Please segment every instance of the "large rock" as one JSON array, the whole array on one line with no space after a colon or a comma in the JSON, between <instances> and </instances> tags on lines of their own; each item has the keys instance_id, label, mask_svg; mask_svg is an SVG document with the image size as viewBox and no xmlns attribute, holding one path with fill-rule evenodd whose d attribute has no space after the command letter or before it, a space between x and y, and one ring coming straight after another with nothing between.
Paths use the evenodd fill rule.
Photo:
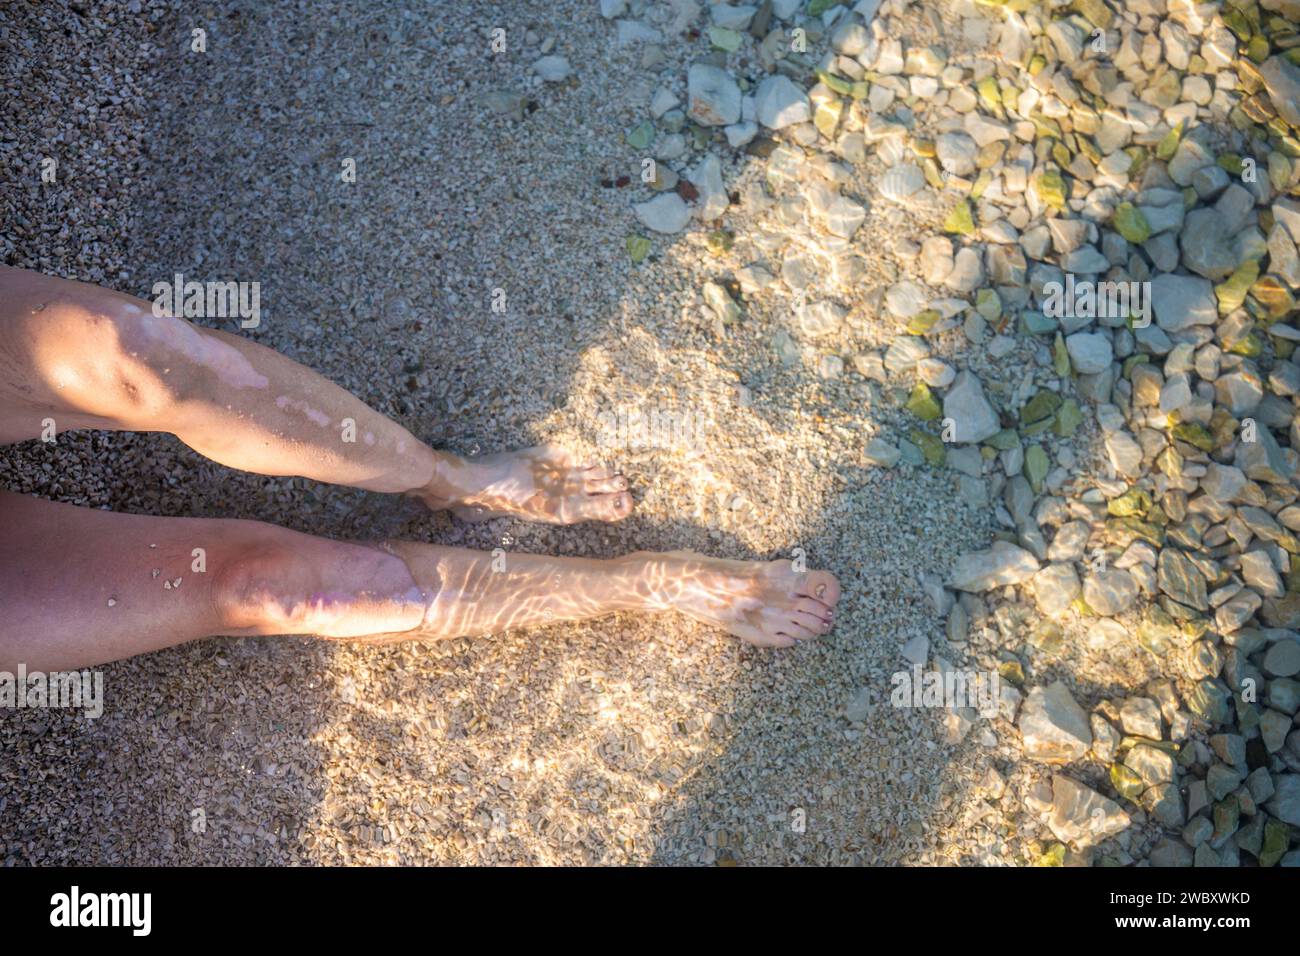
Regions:
<instances>
[{"instance_id":1,"label":"large rock","mask_svg":"<svg viewBox=\"0 0 1300 956\"><path fill-rule=\"evenodd\" d=\"M1171 829L1182 827L1186 821L1186 815L1180 791L1175 783L1166 783L1150 787L1141 796L1141 803L1160 824Z\"/></svg>"},{"instance_id":2,"label":"large rock","mask_svg":"<svg viewBox=\"0 0 1300 956\"><path fill-rule=\"evenodd\" d=\"M1279 198L1273 205L1272 210L1275 221L1285 229L1294 243L1300 244L1300 201L1283 198Z\"/></svg>"},{"instance_id":3,"label":"large rock","mask_svg":"<svg viewBox=\"0 0 1300 956\"><path fill-rule=\"evenodd\" d=\"M1105 434L1104 442L1109 459L1116 470L1121 475L1132 478L1140 476L1142 469L1143 453L1141 445L1127 431L1119 430Z\"/></svg>"},{"instance_id":4,"label":"large rock","mask_svg":"<svg viewBox=\"0 0 1300 956\"><path fill-rule=\"evenodd\" d=\"M765 126L776 129L808 121L812 115L808 95L784 75L767 76L759 85L756 92L757 119Z\"/></svg>"},{"instance_id":5,"label":"large rock","mask_svg":"<svg viewBox=\"0 0 1300 956\"><path fill-rule=\"evenodd\" d=\"M1214 383L1215 395L1217 403L1226 407L1235 417L1240 418L1253 413L1264 397L1264 383L1256 370L1247 363L1238 371L1222 375Z\"/></svg>"},{"instance_id":6,"label":"large rock","mask_svg":"<svg viewBox=\"0 0 1300 956\"><path fill-rule=\"evenodd\" d=\"M1097 332L1077 332L1066 337L1066 346L1074 369L1080 374L1098 374L1106 370L1112 362L1114 353L1112 343L1105 334Z\"/></svg>"},{"instance_id":7,"label":"large rock","mask_svg":"<svg viewBox=\"0 0 1300 956\"><path fill-rule=\"evenodd\" d=\"M1201 490L1218 501L1226 504L1235 501L1245 488L1247 479L1243 471L1237 467L1219 464L1212 461L1206 464L1206 473L1200 483Z\"/></svg>"},{"instance_id":8,"label":"large rock","mask_svg":"<svg viewBox=\"0 0 1300 956\"><path fill-rule=\"evenodd\" d=\"M1269 251L1271 271L1278 275L1292 288L1300 287L1300 253L1288 230L1280 224L1275 224L1269 233L1267 242Z\"/></svg>"},{"instance_id":9,"label":"large rock","mask_svg":"<svg viewBox=\"0 0 1300 956\"><path fill-rule=\"evenodd\" d=\"M945 281L945 285L959 292L971 293L984 284L985 277L980 254L976 250L969 247L963 247L955 254L953 267Z\"/></svg>"},{"instance_id":10,"label":"large rock","mask_svg":"<svg viewBox=\"0 0 1300 956\"><path fill-rule=\"evenodd\" d=\"M1281 14L1285 18L1295 22L1300 20L1300 0L1260 0L1260 5L1266 10Z\"/></svg>"},{"instance_id":11,"label":"large rock","mask_svg":"<svg viewBox=\"0 0 1300 956\"><path fill-rule=\"evenodd\" d=\"M1021 711L1018 725L1021 732L1024 752L1030 758L1052 763L1066 763L1082 758L1091 746L1092 736L1088 717L1062 682L1058 681L1047 687L1036 687L1032 689Z\"/></svg>"},{"instance_id":12,"label":"large rock","mask_svg":"<svg viewBox=\"0 0 1300 956\"><path fill-rule=\"evenodd\" d=\"M676 192L661 194L646 202L634 205L634 211L638 218L645 226L653 231L670 234L680 232L691 219L691 210Z\"/></svg>"},{"instance_id":13,"label":"large rock","mask_svg":"<svg viewBox=\"0 0 1300 956\"><path fill-rule=\"evenodd\" d=\"M1022 583L1034 575L1039 569L1039 562L1029 551L1001 540L994 542L990 549L963 554L958 558L948 579L947 586L954 589L971 592L980 592L1003 586Z\"/></svg>"},{"instance_id":14,"label":"large rock","mask_svg":"<svg viewBox=\"0 0 1300 956\"><path fill-rule=\"evenodd\" d=\"M1180 331L1196 325L1214 325L1218 320L1218 310L1212 284L1203 278L1164 274L1157 276L1151 283L1152 304L1158 326L1165 331Z\"/></svg>"},{"instance_id":15,"label":"large rock","mask_svg":"<svg viewBox=\"0 0 1300 956\"><path fill-rule=\"evenodd\" d=\"M1177 770L1172 754L1163 749L1144 744L1140 744L1131 748L1125 758L1124 763L1138 775L1148 787L1175 782Z\"/></svg>"},{"instance_id":16,"label":"large rock","mask_svg":"<svg viewBox=\"0 0 1300 956\"><path fill-rule=\"evenodd\" d=\"M729 198L723 181L720 160L715 154L709 154L691 171L685 176L697 189L695 213L700 220L709 221L719 218L728 208Z\"/></svg>"},{"instance_id":17,"label":"large rock","mask_svg":"<svg viewBox=\"0 0 1300 956\"><path fill-rule=\"evenodd\" d=\"M1259 69L1273 105L1284 119L1293 126L1300 126L1300 68L1279 54L1269 58Z\"/></svg>"},{"instance_id":18,"label":"large rock","mask_svg":"<svg viewBox=\"0 0 1300 956\"><path fill-rule=\"evenodd\" d=\"M859 0L854 6L853 11L857 16L861 17L864 23L869 26L874 19L882 3L882 0ZM1264 0L1264 6L1272 9L1269 5L1269 0ZM1296 2L1296 0L1282 0L1282 2Z\"/></svg>"},{"instance_id":19,"label":"large rock","mask_svg":"<svg viewBox=\"0 0 1300 956\"><path fill-rule=\"evenodd\" d=\"M1263 662L1263 668L1271 677L1292 677L1300 672L1300 640L1292 639L1281 639L1272 645L1266 653Z\"/></svg>"},{"instance_id":20,"label":"large rock","mask_svg":"<svg viewBox=\"0 0 1300 956\"><path fill-rule=\"evenodd\" d=\"M747 30L757 11L757 7L748 5L715 4L710 11L714 23L718 26L737 31L743 31Z\"/></svg>"},{"instance_id":21,"label":"large rock","mask_svg":"<svg viewBox=\"0 0 1300 956\"><path fill-rule=\"evenodd\" d=\"M1130 824L1130 817L1118 803L1063 775L1057 774L1052 779L1053 801L1049 827L1059 840L1084 847L1098 843L1126 829Z\"/></svg>"},{"instance_id":22,"label":"large rock","mask_svg":"<svg viewBox=\"0 0 1300 956\"><path fill-rule=\"evenodd\" d=\"M1090 608L1099 615L1107 617L1118 615L1132 606L1138 596L1138 587L1131 574L1127 570L1112 569L1087 575L1083 583L1083 598Z\"/></svg>"},{"instance_id":23,"label":"large rock","mask_svg":"<svg viewBox=\"0 0 1300 956\"><path fill-rule=\"evenodd\" d=\"M1208 279L1219 281L1231 275L1237 266L1237 258L1231 247L1231 236L1224 216L1214 208L1199 208L1187 213L1179 240L1182 253L1182 263L1190 270Z\"/></svg>"},{"instance_id":24,"label":"large rock","mask_svg":"<svg viewBox=\"0 0 1300 956\"><path fill-rule=\"evenodd\" d=\"M846 17L836 28L831 36L831 46L836 52L846 56L855 58L868 49L872 41L872 34L865 25L853 18Z\"/></svg>"},{"instance_id":25,"label":"large rock","mask_svg":"<svg viewBox=\"0 0 1300 956\"><path fill-rule=\"evenodd\" d=\"M1039 608L1043 613L1051 617L1059 616L1067 611L1074 600L1079 596L1081 585L1073 565L1069 563L1054 563L1045 567L1034 575L1033 582L1034 597Z\"/></svg>"},{"instance_id":26,"label":"large rock","mask_svg":"<svg viewBox=\"0 0 1300 956\"><path fill-rule=\"evenodd\" d=\"M1180 603L1194 609L1204 611L1208 610L1207 583L1203 574L1187 556L1175 548L1167 547L1160 554L1158 565L1158 585L1161 591Z\"/></svg>"},{"instance_id":27,"label":"large rock","mask_svg":"<svg viewBox=\"0 0 1300 956\"><path fill-rule=\"evenodd\" d=\"M1286 484L1294 479L1294 471L1268 428L1258 428L1256 440L1252 442L1239 441L1233 464L1244 472L1250 480L1278 484Z\"/></svg>"},{"instance_id":28,"label":"large rock","mask_svg":"<svg viewBox=\"0 0 1300 956\"><path fill-rule=\"evenodd\" d=\"M968 176L975 171L975 158L978 150L975 141L968 135L959 131L940 135L935 142L936 154L944 170L957 176Z\"/></svg>"},{"instance_id":29,"label":"large rock","mask_svg":"<svg viewBox=\"0 0 1300 956\"><path fill-rule=\"evenodd\" d=\"M921 274L927 283L938 286L942 284L954 268L953 243L945 236L932 236L922 242L919 260ZM895 167L886 172L884 178L885 182L899 169L904 167ZM922 174L917 166L905 167L917 171L918 177ZM885 191L884 180L880 190Z\"/></svg>"},{"instance_id":30,"label":"large rock","mask_svg":"<svg viewBox=\"0 0 1300 956\"><path fill-rule=\"evenodd\" d=\"M1158 740L1161 738L1162 726L1162 716L1159 706L1155 700L1145 697L1132 697L1125 700L1120 709L1120 722L1126 734Z\"/></svg>"},{"instance_id":31,"label":"large rock","mask_svg":"<svg viewBox=\"0 0 1300 956\"><path fill-rule=\"evenodd\" d=\"M944 417L953 421L953 440L960 443L979 443L998 433L1001 429L998 416L986 398L978 378L969 371L963 371L957 377L944 399L943 408Z\"/></svg>"},{"instance_id":32,"label":"large rock","mask_svg":"<svg viewBox=\"0 0 1300 956\"><path fill-rule=\"evenodd\" d=\"M1265 806L1272 815L1289 824L1300 827L1300 774L1290 773L1274 777L1275 793Z\"/></svg>"},{"instance_id":33,"label":"large rock","mask_svg":"<svg viewBox=\"0 0 1300 956\"><path fill-rule=\"evenodd\" d=\"M1286 591L1282 580L1267 552L1261 549L1255 549L1241 555L1241 570L1247 586L1266 598L1279 598L1285 595Z\"/></svg>"},{"instance_id":34,"label":"large rock","mask_svg":"<svg viewBox=\"0 0 1300 956\"><path fill-rule=\"evenodd\" d=\"M741 92L735 80L724 69L706 64L694 64L688 70L688 114L699 124L707 126L727 126L737 123L741 118L742 99Z\"/></svg>"},{"instance_id":35,"label":"large rock","mask_svg":"<svg viewBox=\"0 0 1300 956\"><path fill-rule=\"evenodd\" d=\"M1109 269L1110 263L1106 256L1091 245L1085 245L1071 252L1063 258L1062 268L1067 272L1077 274L1095 274L1103 272Z\"/></svg>"},{"instance_id":36,"label":"large rock","mask_svg":"<svg viewBox=\"0 0 1300 956\"><path fill-rule=\"evenodd\" d=\"M1215 157L1196 139L1187 138L1182 140L1167 166L1168 175L1179 187L1186 187L1191 185L1193 175L1200 169L1213 163Z\"/></svg>"}]
</instances>

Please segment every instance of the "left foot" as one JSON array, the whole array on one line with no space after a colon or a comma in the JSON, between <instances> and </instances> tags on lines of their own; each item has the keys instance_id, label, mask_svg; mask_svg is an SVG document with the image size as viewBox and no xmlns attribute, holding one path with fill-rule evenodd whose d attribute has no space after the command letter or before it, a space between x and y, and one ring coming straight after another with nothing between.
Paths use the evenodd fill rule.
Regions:
<instances>
[{"instance_id":1,"label":"left foot","mask_svg":"<svg viewBox=\"0 0 1300 956\"><path fill-rule=\"evenodd\" d=\"M666 553L633 555L631 559L640 561L651 592L651 609L675 609L697 620L722 628L748 643L762 647L790 647L799 642L823 636L831 631L841 588L833 575L824 571L795 571L789 559L765 562L718 559L681 551Z\"/></svg>"},{"instance_id":2,"label":"left foot","mask_svg":"<svg viewBox=\"0 0 1300 956\"><path fill-rule=\"evenodd\" d=\"M580 464L557 446L544 446L468 459L446 456L446 467L440 465L434 484L442 487L416 493L432 509L448 508L467 521L480 521L500 517L515 517L531 521L556 524L569 524L587 521L618 522L630 514L633 506L625 476L595 463Z\"/></svg>"}]
</instances>

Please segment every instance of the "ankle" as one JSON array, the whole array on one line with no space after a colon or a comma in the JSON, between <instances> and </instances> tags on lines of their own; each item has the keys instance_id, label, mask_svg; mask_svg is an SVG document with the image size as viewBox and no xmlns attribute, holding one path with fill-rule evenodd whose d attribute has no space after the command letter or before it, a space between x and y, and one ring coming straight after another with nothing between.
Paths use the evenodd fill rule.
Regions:
<instances>
[{"instance_id":1,"label":"ankle","mask_svg":"<svg viewBox=\"0 0 1300 956\"><path fill-rule=\"evenodd\" d=\"M432 458L431 478L423 485L411 490L409 494L419 498L435 510L468 504L474 489L473 466L471 462L450 452L430 450Z\"/></svg>"}]
</instances>

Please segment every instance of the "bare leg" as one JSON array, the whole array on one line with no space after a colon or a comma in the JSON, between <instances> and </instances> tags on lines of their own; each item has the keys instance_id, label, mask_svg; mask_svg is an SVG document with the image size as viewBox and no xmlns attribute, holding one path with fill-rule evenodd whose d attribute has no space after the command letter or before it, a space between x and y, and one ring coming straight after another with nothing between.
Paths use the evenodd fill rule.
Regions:
<instances>
[{"instance_id":1,"label":"bare leg","mask_svg":"<svg viewBox=\"0 0 1300 956\"><path fill-rule=\"evenodd\" d=\"M310 634L341 639L426 640L486 633L533 624L596 617L618 611L681 611L761 646L787 646L829 631L839 590L834 578L824 572L795 573L788 562L716 561L686 554L636 554L608 561L506 554L504 564L485 553L404 542L368 545L317 538L258 522L121 515L0 492L0 670L64 670L106 662L216 634Z\"/></svg>"},{"instance_id":2,"label":"bare leg","mask_svg":"<svg viewBox=\"0 0 1300 956\"><path fill-rule=\"evenodd\" d=\"M402 427L304 366L243 337L192 325L182 319L152 315L152 304L93 286L0 266L0 443L36 438L51 418L56 430L98 428L170 432L204 455L230 467L271 475L295 475L377 491L413 494L431 506L486 516L505 514L554 523L622 519L633 510L625 479L607 468L573 460L553 447L470 459L432 450Z\"/></svg>"}]
</instances>

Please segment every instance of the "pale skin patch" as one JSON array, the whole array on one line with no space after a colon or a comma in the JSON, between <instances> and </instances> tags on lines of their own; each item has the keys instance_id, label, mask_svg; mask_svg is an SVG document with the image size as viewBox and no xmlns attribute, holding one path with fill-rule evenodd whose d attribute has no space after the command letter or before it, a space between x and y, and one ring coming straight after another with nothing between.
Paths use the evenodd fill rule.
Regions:
<instances>
[{"instance_id":1,"label":"pale skin patch","mask_svg":"<svg viewBox=\"0 0 1300 956\"><path fill-rule=\"evenodd\" d=\"M315 408L305 401L298 399L292 399L287 396L276 396L276 407L286 411L292 410L302 415L320 427L328 427L334 424L327 414ZM370 438L369 444L374 444L373 433L366 433Z\"/></svg>"},{"instance_id":2,"label":"pale skin patch","mask_svg":"<svg viewBox=\"0 0 1300 956\"><path fill-rule=\"evenodd\" d=\"M124 345L129 348L139 345L139 351L163 350L176 354L193 363L213 371L222 385L231 388L252 388L263 389L269 386L269 379L258 371L238 349L211 336L204 335L196 328L182 319L145 313L133 306L121 314L134 318L133 325L138 328L143 340L137 343L126 337Z\"/></svg>"}]
</instances>

